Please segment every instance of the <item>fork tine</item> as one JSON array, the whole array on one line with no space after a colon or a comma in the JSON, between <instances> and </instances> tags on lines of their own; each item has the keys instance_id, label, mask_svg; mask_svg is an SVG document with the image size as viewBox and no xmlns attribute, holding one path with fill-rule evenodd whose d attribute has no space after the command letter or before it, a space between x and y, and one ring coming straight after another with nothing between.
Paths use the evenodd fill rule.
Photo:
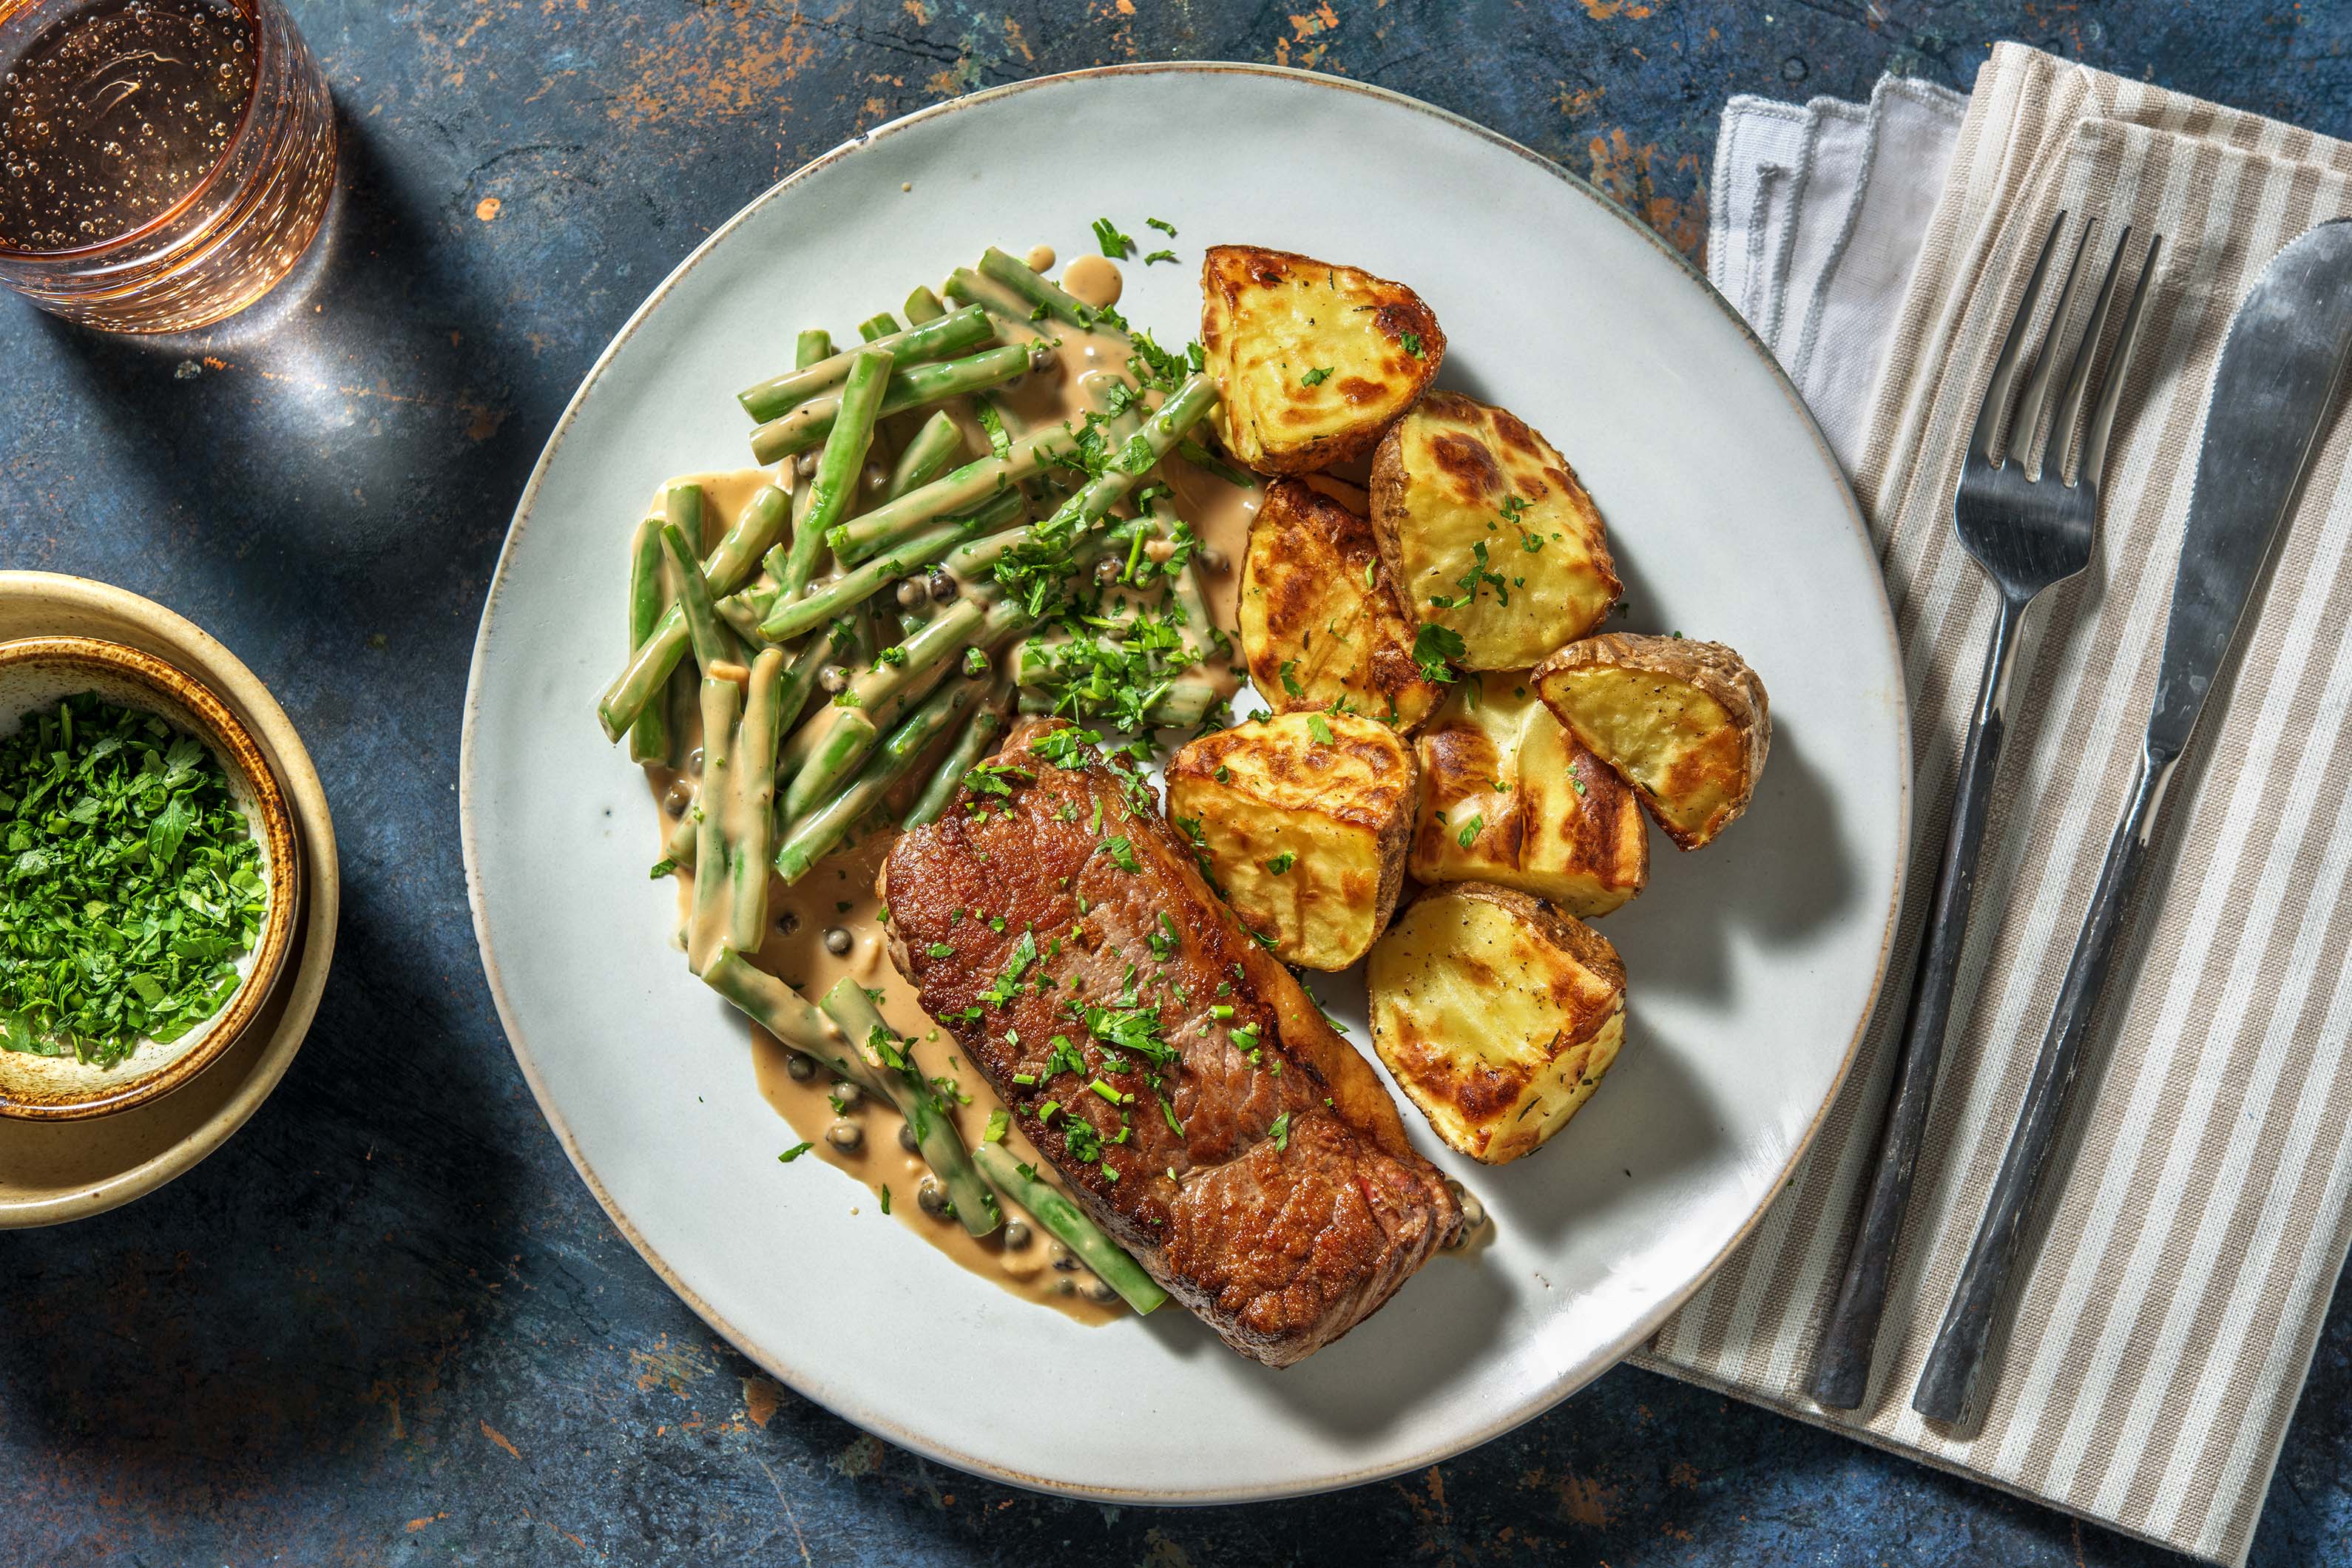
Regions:
<instances>
[{"instance_id":1,"label":"fork tine","mask_svg":"<svg viewBox=\"0 0 2352 1568\"><path fill-rule=\"evenodd\" d=\"M2021 401L2010 427L2009 451L2027 470L2030 478L2039 480L2042 463L2035 458L2034 438L2060 354L2061 340L2074 306L2082 278L2082 261L2094 224L2088 220L2081 226L2058 300ZM2063 435L2053 425L2053 442L2063 453Z\"/></svg>"},{"instance_id":2,"label":"fork tine","mask_svg":"<svg viewBox=\"0 0 2352 1568\"><path fill-rule=\"evenodd\" d=\"M2053 219L1999 356L1971 438L1970 450L1997 466L2002 458L1991 443L2001 413L2008 405L2019 360L2060 231L2068 215L2062 209Z\"/></svg>"},{"instance_id":3,"label":"fork tine","mask_svg":"<svg viewBox=\"0 0 2352 1568\"><path fill-rule=\"evenodd\" d=\"M2069 366L2065 386L2052 419L2050 442L2044 458L2050 468L2062 474L2073 431L2084 401L2094 361L2105 331L2119 275L2120 267L2133 230L2127 224L2119 233L2111 252L2096 299Z\"/></svg>"},{"instance_id":4,"label":"fork tine","mask_svg":"<svg viewBox=\"0 0 2352 1568\"><path fill-rule=\"evenodd\" d=\"M2113 351L2109 358L2105 377L2084 440L2076 483L2087 483L2095 490L2102 477L2110 432L2142 320L2143 309L2158 270L2163 237L2153 236Z\"/></svg>"}]
</instances>

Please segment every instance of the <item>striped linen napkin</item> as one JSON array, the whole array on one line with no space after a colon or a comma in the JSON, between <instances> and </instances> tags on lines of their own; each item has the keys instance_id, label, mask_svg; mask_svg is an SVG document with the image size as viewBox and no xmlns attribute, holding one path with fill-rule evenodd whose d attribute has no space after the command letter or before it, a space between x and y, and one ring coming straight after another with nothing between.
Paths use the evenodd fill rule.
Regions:
<instances>
[{"instance_id":1,"label":"striped linen napkin","mask_svg":"<svg viewBox=\"0 0 2352 1568\"><path fill-rule=\"evenodd\" d=\"M2217 1563L2242 1563L2352 1232L2352 901L2344 897L2352 865L2352 416L2336 420L2157 829L2157 848L2111 979L2023 1275L1987 1367L1990 1410L1979 1429L1929 1426L1908 1401L1988 1196L2133 766L2151 696L2208 388L2231 313L2276 249L2314 223L2352 213L2352 146L2005 44L1980 72L1931 212L1906 242L1901 213L1877 226L1881 278L1906 245L1917 260L1884 324L1885 364L1842 447L1879 548L1906 658L1918 791L1912 890L1880 1009L1811 1155L1742 1247L1636 1360ZM2120 416L2096 560L2085 576L2047 595L2030 623L1945 1061L1864 1408L1826 1413L1803 1393L1875 1142L1994 599L1951 535L1950 497L1991 361L2042 235L2059 210L2134 234L2122 286L2128 290L2152 231L2167 247ZM1749 202L1718 226L1750 268L1803 233L1809 199L1747 172ZM1835 191L1838 229L1869 231L1870 195L1905 169L1897 148L1877 147ZM1771 306L1774 345L1801 372L1790 315L1832 319L1838 263L1818 283ZM1717 258L1748 303L1770 290ZM1808 151L1791 136L1769 152L1794 171Z\"/></svg>"}]
</instances>

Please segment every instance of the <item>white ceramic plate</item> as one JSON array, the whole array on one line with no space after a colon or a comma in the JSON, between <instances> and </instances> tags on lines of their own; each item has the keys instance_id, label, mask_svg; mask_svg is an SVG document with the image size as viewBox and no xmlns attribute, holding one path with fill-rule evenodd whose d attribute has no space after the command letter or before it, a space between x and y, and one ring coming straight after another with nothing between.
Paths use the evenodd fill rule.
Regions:
<instances>
[{"instance_id":1,"label":"white ceramic plate","mask_svg":"<svg viewBox=\"0 0 2352 1568\"><path fill-rule=\"evenodd\" d=\"M1430 1464L1508 1429L1583 1385L1654 1331L1727 1254L1785 1181L1839 1082L1878 984L1901 876L1908 801L1904 685L1884 590L1853 500L1794 392L1726 305L1668 247L1587 186L1492 132L1403 98L1331 79L1251 67L1149 67L1081 73L996 90L918 113L824 155L750 205L665 280L597 363L553 434L518 509L478 634L461 762L466 854L478 937L502 1019L539 1102L587 1183L647 1261L716 1329L803 1394L895 1442L960 1467L1054 1490L1147 1501L1236 1500L1343 1486ZM1551 1148L1500 1171L1443 1158L1486 1199L1499 1231L1471 1260L1440 1257L1350 1336L1286 1373L1244 1362L1177 1310L1089 1330L965 1275L829 1167L776 1163L793 1135L754 1091L744 1026L688 973L665 939L675 920L671 884L646 879L657 830L641 773L599 735L592 704L622 657L626 544L639 502L666 475L748 461L734 390L790 363L800 327L845 328L995 244L1079 253L1097 215L1143 237L1146 215L1173 221L1182 265L1129 266L1125 311L1167 342L1195 333L1202 247L1230 239L1321 255L1412 283L1447 329L1444 383L1514 408L1570 456L1609 521L1636 629L1685 630L1739 647L1769 684L1777 734L1748 817L1699 856L1657 846L1650 890L1605 923L1632 977L1628 1046L1594 1100ZM1360 994L1339 1007L1362 1043Z\"/></svg>"}]
</instances>

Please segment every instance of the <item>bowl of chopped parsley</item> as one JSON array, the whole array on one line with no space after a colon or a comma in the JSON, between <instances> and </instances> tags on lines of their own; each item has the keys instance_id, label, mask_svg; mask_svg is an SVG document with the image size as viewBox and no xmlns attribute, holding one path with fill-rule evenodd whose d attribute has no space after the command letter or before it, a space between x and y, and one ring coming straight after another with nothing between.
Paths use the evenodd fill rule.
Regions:
<instances>
[{"instance_id":1,"label":"bowl of chopped parsley","mask_svg":"<svg viewBox=\"0 0 2352 1568\"><path fill-rule=\"evenodd\" d=\"M266 1000L283 969L294 931L300 881L292 813L256 740L234 712L201 682L153 654L108 640L58 637L0 642L0 1117L65 1120L116 1112L171 1092L225 1054Z\"/></svg>"}]
</instances>

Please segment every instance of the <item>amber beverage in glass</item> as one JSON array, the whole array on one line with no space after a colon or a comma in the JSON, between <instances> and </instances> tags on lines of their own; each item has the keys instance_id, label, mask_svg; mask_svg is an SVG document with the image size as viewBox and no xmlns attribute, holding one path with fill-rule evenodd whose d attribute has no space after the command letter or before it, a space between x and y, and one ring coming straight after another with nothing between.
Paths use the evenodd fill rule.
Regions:
<instances>
[{"instance_id":1,"label":"amber beverage in glass","mask_svg":"<svg viewBox=\"0 0 2352 1568\"><path fill-rule=\"evenodd\" d=\"M140 332L180 331L213 323L253 303L287 276L318 232L332 189L335 154L332 106L322 73L278 0L0 0L0 281L53 313L104 330Z\"/></svg>"}]
</instances>

